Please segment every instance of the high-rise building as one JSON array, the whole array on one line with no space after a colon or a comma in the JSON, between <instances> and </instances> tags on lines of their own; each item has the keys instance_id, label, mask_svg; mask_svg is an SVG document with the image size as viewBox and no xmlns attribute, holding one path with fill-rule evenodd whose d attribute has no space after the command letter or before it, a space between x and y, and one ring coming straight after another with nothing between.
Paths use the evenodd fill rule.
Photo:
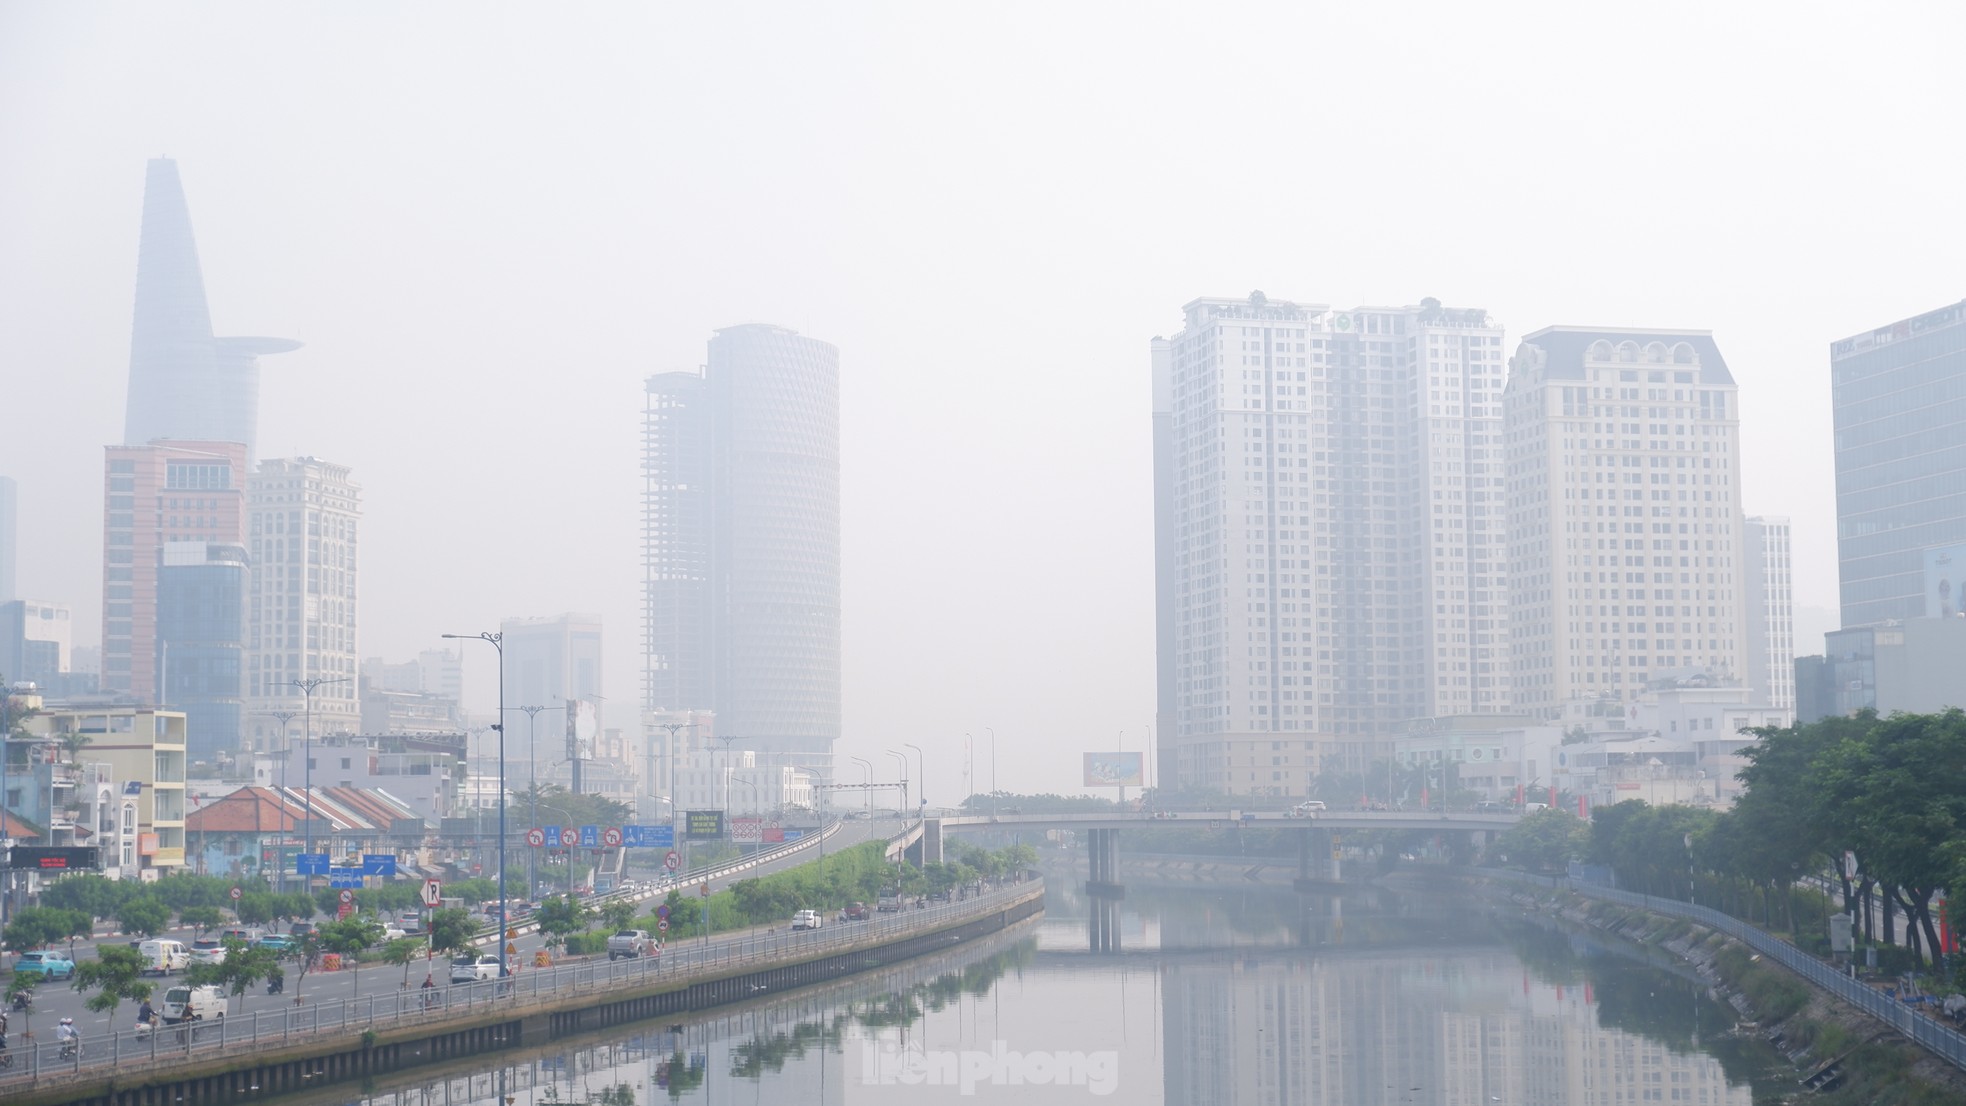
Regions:
<instances>
[{"instance_id":1,"label":"high-rise building","mask_svg":"<svg viewBox=\"0 0 1966 1106\"><path fill-rule=\"evenodd\" d=\"M259 388L258 356L299 349L300 343L285 339L254 337L214 337L190 218L176 162L162 157L148 162L138 263L124 445L137 446L159 440L226 441L243 443L249 465L254 457Z\"/></svg>"},{"instance_id":2,"label":"high-rise building","mask_svg":"<svg viewBox=\"0 0 1966 1106\"><path fill-rule=\"evenodd\" d=\"M247 636L247 703L254 749L272 749L288 731L276 713L310 713L314 735L354 731L360 727L358 672L358 570L360 494L346 466L304 457L261 461L247 485L246 509L252 567Z\"/></svg>"},{"instance_id":3,"label":"high-rise building","mask_svg":"<svg viewBox=\"0 0 1966 1106\"><path fill-rule=\"evenodd\" d=\"M1561 717L1565 703L1601 698L1632 700L1653 680L1698 671L1723 680L1744 679L1749 648L1745 561L1763 554L1744 545L1736 385L1709 332L1552 327L1524 337L1512 361L1505 404L1514 674L1518 709L1547 718Z\"/></svg>"},{"instance_id":4,"label":"high-rise building","mask_svg":"<svg viewBox=\"0 0 1966 1106\"><path fill-rule=\"evenodd\" d=\"M1966 420L1966 300L1831 344L1831 366L1842 627L1847 629L1926 617L1954 617L1966 611L1966 440L1957 431Z\"/></svg>"},{"instance_id":5,"label":"high-rise building","mask_svg":"<svg viewBox=\"0 0 1966 1106\"><path fill-rule=\"evenodd\" d=\"M102 689L132 695L139 703L157 704L157 614L159 573L164 545L179 541L239 546L244 541L245 444L226 441L173 441L106 447Z\"/></svg>"},{"instance_id":6,"label":"high-rise building","mask_svg":"<svg viewBox=\"0 0 1966 1106\"><path fill-rule=\"evenodd\" d=\"M583 762L594 759L593 739L605 698L602 692L602 627L599 615L566 613L550 618L505 619L501 624L505 704L509 712L507 736L527 743L522 746L508 741L508 759L535 758L535 770L541 779L555 778L558 765L569 765L577 749ZM585 744L575 744L572 735L579 735ZM537 707L538 711L521 713L524 707ZM562 774L571 782L571 771Z\"/></svg>"},{"instance_id":7,"label":"high-rise building","mask_svg":"<svg viewBox=\"0 0 1966 1106\"><path fill-rule=\"evenodd\" d=\"M246 549L238 544L189 541L165 543L158 573L156 629L161 704L186 714L186 754L191 761L215 764L240 752L244 730L245 610L248 574Z\"/></svg>"},{"instance_id":8,"label":"high-rise building","mask_svg":"<svg viewBox=\"0 0 1966 1106\"><path fill-rule=\"evenodd\" d=\"M45 696L56 697L69 693L64 677L70 672L73 631L72 613L66 605L28 599L0 601L0 679L5 685L32 684Z\"/></svg>"},{"instance_id":9,"label":"high-rise building","mask_svg":"<svg viewBox=\"0 0 1966 1106\"><path fill-rule=\"evenodd\" d=\"M838 352L833 346L772 325L744 325L716 331L703 373L664 373L647 378L644 433L645 704L652 712L714 710L720 734L771 759L830 772L831 747L840 732L840 554Z\"/></svg>"},{"instance_id":10,"label":"high-rise building","mask_svg":"<svg viewBox=\"0 0 1966 1106\"><path fill-rule=\"evenodd\" d=\"M0 476L0 601L16 598L17 548L18 486L12 478Z\"/></svg>"},{"instance_id":11,"label":"high-rise building","mask_svg":"<svg viewBox=\"0 0 1966 1106\"><path fill-rule=\"evenodd\" d=\"M1324 305L1273 301L1258 292L1246 299L1200 299L1186 305L1184 330L1153 345L1160 701L1163 741L1180 785L1237 793L1292 795L1309 791L1329 755L1357 768L1415 718L1504 711L1509 708L1508 605L1501 480L1502 332L1482 310L1445 308L1430 298L1418 306L1331 311Z\"/></svg>"},{"instance_id":12,"label":"high-rise building","mask_svg":"<svg viewBox=\"0 0 1966 1106\"><path fill-rule=\"evenodd\" d=\"M1745 597L1747 605L1747 654L1746 685L1759 696L1757 702L1780 708L1795 707L1794 628L1790 562L1790 524L1788 518L1754 516L1744 520Z\"/></svg>"}]
</instances>

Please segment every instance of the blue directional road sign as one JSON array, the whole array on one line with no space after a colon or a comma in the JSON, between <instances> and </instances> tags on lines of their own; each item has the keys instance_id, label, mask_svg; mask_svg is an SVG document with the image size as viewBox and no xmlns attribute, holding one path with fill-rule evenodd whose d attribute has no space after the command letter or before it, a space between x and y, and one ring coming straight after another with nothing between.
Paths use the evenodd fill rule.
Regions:
<instances>
[{"instance_id":1,"label":"blue directional road sign","mask_svg":"<svg viewBox=\"0 0 1966 1106\"><path fill-rule=\"evenodd\" d=\"M674 848L674 826L649 826L629 825L622 827L624 847L633 848Z\"/></svg>"},{"instance_id":2,"label":"blue directional road sign","mask_svg":"<svg viewBox=\"0 0 1966 1106\"><path fill-rule=\"evenodd\" d=\"M328 875L330 870L329 854L323 853L318 854L300 853L295 856L296 868L296 873L300 875Z\"/></svg>"},{"instance_id":3,"label":"blue directional road sign","mask_svg":"<svg viewBox=\"0 0 1966 1106\"><path fill-rule=\"evenodd\" d=\"M361 888L363 884L363 870L358 868L332 868L328 870L330 888Z\"/></svg>"},{"instance_id":4,"label":"blue directional road sign","mask_svg":"<svg viewBox=\"0 0 1966 1106\"><path fill-rule=\"evenodd\" d=\"M362 874L373 876L394 876L398 874L397 859L394 854L362 854Z\"/></svg>"},{"instance_id":5,"label":"blue directional road sign","mask_svg":"<svg viewBox=\"0 0 1966 1106\"><path fill-rule=\"evenodd\" d=\"M783 829L783 841L790 842L803 838L804 830L790 829Z\"/></svg>"},{"instance_id":6,"label":"blue directional road sign","mask_svg":"<svg viewBox=\"0 0 1966 1106\"><path fill-rule=\"evenodd\" d=\"M579 842L581 848L601 848L600 829L599 825L584 825L579 828Z\"/></svg>"},{"instance_id":7,"label":"blue directional road sign","mask_svg":"<svg viewBox=\"0 0 1966 1106\"><path fill-rule=\"evenodd\" d=\"M556 848L560 846L560 839L561 827L554 825L543 827L545 847Z\"/></svg>"}]
</instances>

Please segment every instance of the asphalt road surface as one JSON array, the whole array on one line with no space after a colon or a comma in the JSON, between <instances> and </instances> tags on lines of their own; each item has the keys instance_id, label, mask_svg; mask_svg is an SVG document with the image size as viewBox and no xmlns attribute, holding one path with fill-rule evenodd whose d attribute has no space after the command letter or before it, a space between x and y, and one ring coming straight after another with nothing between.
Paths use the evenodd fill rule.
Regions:
<instances>
[{"instance_id":1,"label":"asphalt road surface","mask_svg":"<svg viewBox=\"0 0 1966 1106\"><path fill-rule=\"evenodd\" d=\"M448 985L448 960L440 957L426 962L418 959L405 968L378 963L352 970L308 974L303 981L290 964L284 994L267 996L263 985L231 1000L227 1015L276 1010L300 997L307 1002L321 1002L406 988L419 989L426 973L433 975L440 988ZM73 1017L85 1041L108 1034L112 1015L86 1009L87 994L76 990L69 981L47 980L36 990L31 1016L8 1009L10 1041L18 1048L23 1030L31 1029L36 1042L54 1041L56 1024L62 1016ZM900 829L896 820L845 820L823 847L830 854L869 840L884 839ZM730 884L813 862L820 856L816 850L806 849L734 875L709 881L713 892L727 889ZM544 940L537 934L522 933L514 940L519 952L511 959L521 972L531 965ZM113 1014L117 1028L128 1030L135 1026L137 1004L125 1002ZM150 977L155 985L152 1002L161 1011L163 993L178 977ZM667 894L666 889L637 896L645 910L651 910ZM710 939L711 946L744 938L757 930L719 934ZM75 942L77 962L94 955L95 942ZM170 934L190 944L189 930ZM685 934L671 934L672 939L691 939ZM785 923L760 929L789 927L789 917ZM104 939L104 943L126 943L121 939Z\"/></svg>"}]
</instances>

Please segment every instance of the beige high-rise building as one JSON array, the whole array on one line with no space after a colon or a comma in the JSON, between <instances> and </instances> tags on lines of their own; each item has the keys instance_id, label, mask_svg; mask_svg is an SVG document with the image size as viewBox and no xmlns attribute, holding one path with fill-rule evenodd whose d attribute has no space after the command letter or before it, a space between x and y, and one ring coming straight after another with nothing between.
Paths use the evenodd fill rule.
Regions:
<instances>
[{"instance_id":1,"label":"beige high-rise building","mask_svg":"<svg viewBox=\"0 0 1966 1106\"><path fill-rule=\"evenodd\" d=\"M1415 718L1509 710L1508 601L1502 442L1503 334L1482 309L1446 308L1432 299L1415 306L1348 310L1268 299L1259 292L1245 299L1199 299L1185 306L1183 330L1153 344L1160 769L1164 785L1273 796L1306 795L1327 763L1361 769Z\"/></svg>"},{"instance_id":2,"label":"beige high-rise building","mask_svg":"<svg viewBox=\"0 0 1966 1106\"><path fill-rule=\"evenodd\" d=\"M361 724L357 630L360 492L345 466L305 457L262 461L247 483L246 512L251 565L247 651L248 726L254 749L272 751L285 733L300 739L311 722L313 735L357 731ZM292 713L291 725L285 725L276 713Z\"/></svg>"},{"instance_id":3,"label":"beige high-rise building","mask_svg":"<svg viewBox=\"0 0 1966 1106\"><path fill-rule=\"evenodd\" d=\"M1559 717L1566 702L1599 698L1632 699L1653 679L1704 671L1722 679L1745 679L1748 636L1737 387L1710 332L1553 327L1525 336L1512 359L1505 398L1513 673L1517 709L1546 718Z\"/></svg>"}]
</instances>

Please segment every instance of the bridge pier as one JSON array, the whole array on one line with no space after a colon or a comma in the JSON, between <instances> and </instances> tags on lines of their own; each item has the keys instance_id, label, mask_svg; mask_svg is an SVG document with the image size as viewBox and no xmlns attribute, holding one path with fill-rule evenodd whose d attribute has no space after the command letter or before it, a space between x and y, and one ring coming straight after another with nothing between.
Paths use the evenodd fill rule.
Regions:
<instances>
[{"instance_id":1,"label":"bridge pier","mask_svg":"<svg viewBox=\"0 0 1966 1106\"><path fill-rule=\"evenodd\" d=\"M1086 891L1090 904L1088 939L1090 950L1103 952L1118 951L1120 947L1119 911L1125 892L1119 873L1118 829L1091 829L1085 835L1088 852L1088 876Z\"/></svg>"},{"instance_id":2,"label":"bridge pier","mask_svg":"<svg viewBox=\"0 0 1966 1106\"><path fill-rule=\"evenodd\" d=\"M1342 882L1342 871L1337 849L1337 837L1334 831L1322 829L1312 829L1298 834L1298 853L1295 886L1301 891Z\"/></svg>"}]
</instances>

